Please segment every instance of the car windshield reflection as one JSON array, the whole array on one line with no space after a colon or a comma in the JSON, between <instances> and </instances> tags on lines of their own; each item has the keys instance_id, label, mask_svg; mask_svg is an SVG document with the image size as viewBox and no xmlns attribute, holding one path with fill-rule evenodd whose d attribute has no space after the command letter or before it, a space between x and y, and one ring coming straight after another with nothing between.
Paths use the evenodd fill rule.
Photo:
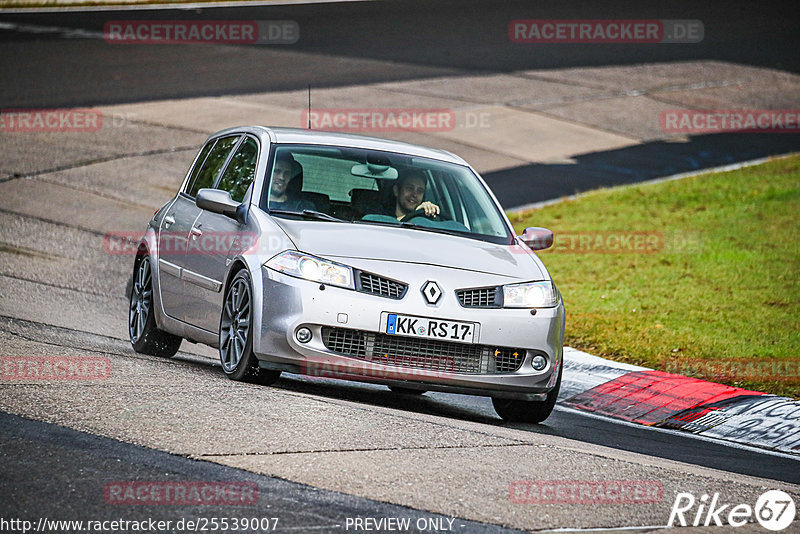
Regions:
<instances>
[{"instance_id":1,"label":"car windshield reflection","mask_svg":"<svg viewBox=\"0 0 800 534\"><path fill-rule=\"evenodd\" d=\"M363 224L389 225L457 235L499 243L513 242L513 234L505 219L479 178L466 166L402 154L355 148L305 145L278 145L272 154L262 205L270 214L285 217L301 217L308 220L357 222Z\"/></svg>"}]
</instances>

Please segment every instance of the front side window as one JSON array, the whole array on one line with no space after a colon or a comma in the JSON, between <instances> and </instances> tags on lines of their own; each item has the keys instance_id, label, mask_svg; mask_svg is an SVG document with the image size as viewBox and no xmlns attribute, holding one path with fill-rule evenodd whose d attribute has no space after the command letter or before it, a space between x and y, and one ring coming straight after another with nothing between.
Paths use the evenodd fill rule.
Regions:
<instances>
[{"instance_id":1,"label":"front side window","mask_svg":"<svg viewBox=\"0 0 800 534\"><path fill-rule=\"evenodd\" d=\"M247 137L240 145L230 160L221 177L217 188L229 192L233 200L237 202L241 202L254 179L258 157L258 143L252 137Z\"/></svg>"},{"instance_id":2,"label":"front side window","mask_svg":"<svg viewBox=\"0 0 800 534\"><path fill-rule=\"evenodd\" d=\"M220 138L213 142L206 145L201 153L187 187L186 193L191 197L195 197L198 191L203 188L212 188L216 179L230 152L240 137L239 134ZM203 158L202 164L199 158Z\"/></svg>"},{"instance_id":3,"label":"front side window","mask_svg":"<svg viewBox=\"0 0 800 534\"><path fill-rule=\"evenodd\" d=\"M466 166L402 154L357 148L305 145L278 145L273 154L262 206L270 210L280 209L278 216L289 217L309 209L324 213L327 217L305 213L306 217L314 215L320 220L336 219L363 224L395 225L403 228L451 233L498 243L512 243L514 238L500 210L474 172ZM431 213L430 205L435 205L435 213Z\"/></svg>"}]
</instances>

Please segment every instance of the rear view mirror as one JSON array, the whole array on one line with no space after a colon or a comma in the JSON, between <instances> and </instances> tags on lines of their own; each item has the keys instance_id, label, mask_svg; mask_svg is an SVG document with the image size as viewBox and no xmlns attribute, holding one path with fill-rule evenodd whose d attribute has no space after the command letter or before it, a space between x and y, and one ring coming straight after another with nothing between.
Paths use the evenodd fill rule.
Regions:
<instances>
[{"instance_id":1,"label":"rear view mirror","mask_svg":"<svg viewBox=\"0 0 800 534\"><path fill-rule=\"evenodd\" d=\"M366 164L356 164L351 169L351 173L355 176L380 179L397 179L398 175L398 170L388 165L373 163L368 163Z\"/></svg>"},{"instance_id":2,"label":"rear view mirror","mask_svg":"<svg viewBox=\"0 0 800 534\"><path fill-rule=\"evenodd\" d=\"M548 229L539 227L527 227L524 231L520 238L527 246L533 250L543 250L552 246L554 238L552 231Z\"/></svg>"}]
</instances>

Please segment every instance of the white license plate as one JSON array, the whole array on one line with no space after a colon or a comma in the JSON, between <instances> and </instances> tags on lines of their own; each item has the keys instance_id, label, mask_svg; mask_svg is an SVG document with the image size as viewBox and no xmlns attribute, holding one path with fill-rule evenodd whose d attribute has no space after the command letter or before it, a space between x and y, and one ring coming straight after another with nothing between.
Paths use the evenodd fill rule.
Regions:
<instances>
[{"instance_id":1,"label":"white license plate","mask_svg":"<svg viewBox=\"0 0 800 534\"><path fill-rule=\"evenodd\" d=\"M476 323L411 316L390 313L387 317L385 332L391 335L400 335L413 337L470 343L474 341Z\"/></svg>"}]
</instances>

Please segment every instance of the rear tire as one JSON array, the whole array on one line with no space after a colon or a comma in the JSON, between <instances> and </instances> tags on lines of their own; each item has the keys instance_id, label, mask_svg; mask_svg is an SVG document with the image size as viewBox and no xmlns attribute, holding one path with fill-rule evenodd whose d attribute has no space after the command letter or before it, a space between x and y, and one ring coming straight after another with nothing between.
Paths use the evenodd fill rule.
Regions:
<instances>
[{"instance_id":1,"label":"rear tire","mask_svg":"<svg viewBox=\"0 0 800 534\"><path fill-rule=\"evenodd\" d=\"M129 336L133 349L139 353L168 358L174 356L180 348L182 338L158 329L155 322L155 315L153 294L152 273L149 254L145 254L138 257L135 266L129 300Z\"/></svg>"},{"instance_id":2,"label":"rear tire","mask_svg":"<svg viewBox=\"0 0 800 534\"><path fill-rule=\"evenodd\" d=\"M534 423L540 423L547 419L553 410L557 400L560 388L563 365L560 365L557 382L553 389L547 394L547 398L543 401L531 401L512 399L492 398L492 402L495 410L500 417L505 420L511 422Z\"/></svg>"},{"instance_id":3,"label":"rear tire","mask_svg":"<svg viewBox=\"0 0 800 534\"><path fill-rule=\"evenodd\" d=\"M249 273L245 268L237 272L227 290L224 298L219 330L219 351L222 368L225 374L232 380L270 385L278 380L282 372L260 368L252 349L253 343L252 321L253 313L253 291Z\"/></svg>"}]
</instances>

